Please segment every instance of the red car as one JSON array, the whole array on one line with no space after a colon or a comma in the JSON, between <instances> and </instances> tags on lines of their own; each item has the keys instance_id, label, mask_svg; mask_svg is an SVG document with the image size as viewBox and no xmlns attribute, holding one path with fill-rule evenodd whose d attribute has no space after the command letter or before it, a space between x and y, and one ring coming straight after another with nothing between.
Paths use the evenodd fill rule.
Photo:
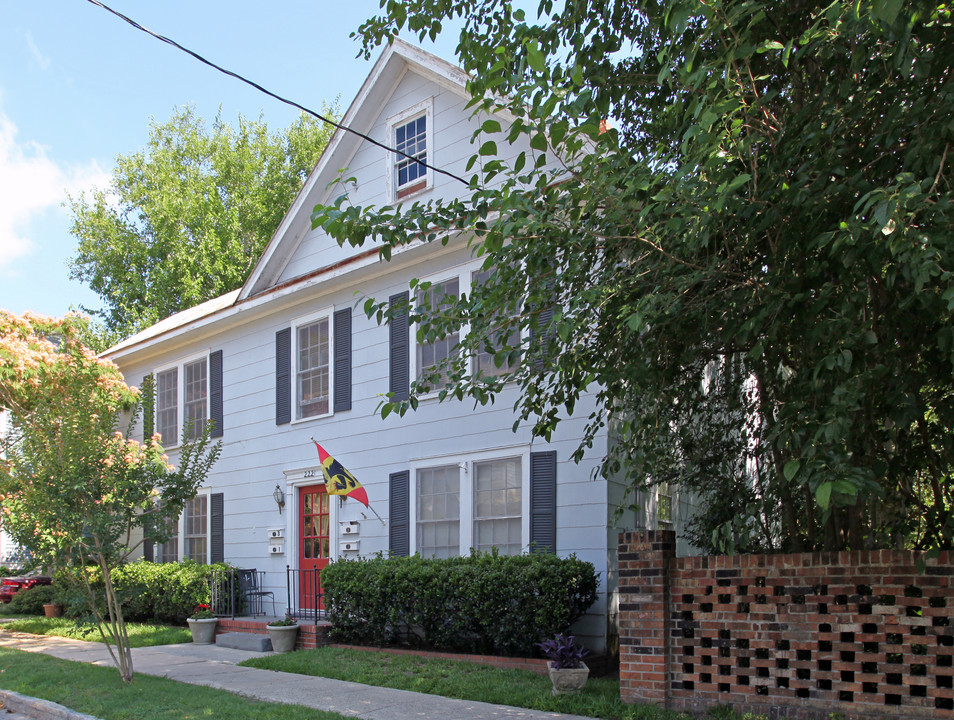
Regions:
<instances>
[{"instance_id":1,"label":"red car","mask_svg":"<svg viewBox=\"0 0 954 720\"><path fill-rule=\"evenodd\" d=\"M4 578L0 586L0 600L5 604L11 602L13 595L22 589L43 585L52 585L52 578L44 576L29 577L21 576Z\"/></svg>"}]
</instances>

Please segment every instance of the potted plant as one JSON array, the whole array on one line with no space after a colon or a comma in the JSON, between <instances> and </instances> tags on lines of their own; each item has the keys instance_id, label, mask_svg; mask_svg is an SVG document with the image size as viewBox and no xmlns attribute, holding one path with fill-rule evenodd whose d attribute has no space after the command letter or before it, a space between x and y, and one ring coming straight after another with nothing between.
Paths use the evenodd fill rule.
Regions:
<instances>
[{"instance_id":1,"label":"potted plant","mask_svg":"<svg viewBox=\"0 0 954 720\"><path fill-rule=\"evenodd\" d=\"M217 618L211 611L209 605L205 604L200 604L195 609L193 613L187 620L194 644L212 644L214 640Z\"/></svg>"},{"instance_id":2,"label":"potted plant","mask_svg":"<svg viewBox=\"0 0 954 720\"><path fill-rule=\"evenodd\" d=\"M286 614L285 618L281 620L276 620L268 623L266 627L270 637L273 650L277 653L284 653L294 651L297 639L298 627L297 620L289 614Z\"/></svg>"},{"instance_id":3,"label":"potted plant","mask_svg":"<svg viewBox=\"0 0 954 720\"><path fill-rule=\"evenodd\" d=\"M556 634L552 639L536 644L548 660L549 674L551 681L553 695L577 694L585 685L589 674L589 669L585 664L582 659L589 651L576 643L574 635Z\"/></svg>"}]
</instances>

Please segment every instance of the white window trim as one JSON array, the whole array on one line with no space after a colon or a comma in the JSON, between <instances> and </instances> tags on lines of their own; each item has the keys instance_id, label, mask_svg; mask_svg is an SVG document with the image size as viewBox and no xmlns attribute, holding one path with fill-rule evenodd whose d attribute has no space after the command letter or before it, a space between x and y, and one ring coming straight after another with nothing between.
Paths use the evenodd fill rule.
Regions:
<instances>
[{"instance_id":1,"label":"white window trim","mask_svg":"<svg viewBox=\"0 0 954 720\"><path fill-rule=\"evenodd\" d=\"M409 520L410 554L418 553L417 542L417 470L457 464L460 470L460 541L459 556L467 555L473 545L474 506L474 490L473 486L474 464L487 461L520 458L521 464L521 553L528 553L530 548L530 455L531 451L529 445L475 452L463 453L413 460L409 463Z\"/></svg>"},{"instance_id":2,"label":"white window trim","mask_svg":"<svg viewBox=\"0 0 954 720\"><path fill-rule=\"evenodd\" d=\"M395 128L421 115L426 117L427 162L428 167L425 168L424 185L420 190L400 198L401 203L433 188L433 172L431 168L434 164L435 137L433 119L434 114L433 107L434 102L433 96L397 114L386 119L387 144L390 148L395 146ZM398 202L397 195L398 191L395 174L395 167L398 160L403 157L391 151L386 151L386 180L387 196L393 202Z\"/></svg>"},{"instance_id":3,"label":"white window trim","mask_svg":"<svg viewBox=\"0 0 954 720\"><path fill-rule=\"evenodd\" d=\"M200 353L182 358L174 362L156 367L152 372L154 380L154 393L158 393L158 386L157 381L159 374L175 369L177 373L177 398L176 402L177 414L177 443L168 445L162 440L163 449L168 450L180 447L185 440L184 426L185 420L185 379L184 366L202 360L206 361L206 421L211 420L211 402L210 393L211 387L210 358L211 350L206 350ZM153 432L159 432L156 423L156 415L158 411L158 399L157 394L154 399L154 423Z\"/></svg>"},{"instance_id":4,"label":"white window trim","mask_svg":"<svg viewBox=\"0 0 954 720\"><path fill-rule=\"evenodd\" d=\"M293 321L291 325L292 334L291 353L291 380L290 384L292 424L304 423L334 416L334 379L335 375L334 352L334 315L335 307L331 306L301 317ZM328 322L329 342L328 412L299 419L298 396L298 362L299 358L298 347L298 329L314 323L326 318Z\"/></svg>"},{"instance_id":5,"label":"white window trim","mask_svg":"<svg viewBox=\"0 0 954 720\"><path fill-rule=\"evenodd\" d=\"M458 295L465 295L470 296L473 283L473 275L481 270L484 260L477 260L449 268L443 271L421 278L420 282L440 283L457 278L458 282ZM412 383L419 377L420 371L417 358L418 350L417 323L409 323L410 340L409 365L409 375ZM471 355L467 361L467 373L472 377L477 371L477 355ZM437 398L442 388L437 388L425 394L419 395L418 399L422 401ZM412 310L416 307L418 287L409 293L409 300ZM464 323L461 327L459 334L461 340L465 339L470 331L470 323ZM526 336L521 328L521 341Z\"/></svg>"}]
</instances>

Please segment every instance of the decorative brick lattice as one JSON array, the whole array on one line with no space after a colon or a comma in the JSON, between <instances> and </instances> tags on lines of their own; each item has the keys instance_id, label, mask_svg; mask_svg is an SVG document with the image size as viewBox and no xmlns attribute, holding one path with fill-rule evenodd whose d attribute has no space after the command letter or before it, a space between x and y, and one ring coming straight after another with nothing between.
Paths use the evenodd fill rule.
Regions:
<instances>
[{"instance_id":1,"label":"decorative brick lattice","mask_svg":"<svg viewBox=\"0 0 954 720\"><path fill-rule=\"evenodd\" d=\"M720 703L748 710L785 715L789 718L827 718L832 711L847 717L950 718L954 709L954 639L951 553L943 553L919 574L913 553L886 551L691 558L672 558L670 531L622 534L620 550L621 691L625 700L652 700L678 709L697 710ZM669 678L664 689L643 684L640 676L651 666ZM656 628L662 620L669 631L665 642L657 643ZM664 618L652 616L647 607L661 603ZM644 581L654 578L667 587L659 589ZM641 575L655 564L658 575ZM649 621L654 627L643 632L640 622Z\"/></svg>"}]
</instances>

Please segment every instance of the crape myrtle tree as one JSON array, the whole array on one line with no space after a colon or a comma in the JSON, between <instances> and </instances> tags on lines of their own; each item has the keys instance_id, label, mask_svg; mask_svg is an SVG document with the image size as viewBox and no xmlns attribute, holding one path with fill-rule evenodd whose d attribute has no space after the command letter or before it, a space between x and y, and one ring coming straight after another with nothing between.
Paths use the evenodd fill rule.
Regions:
<instances>
[{"instance_id":1,"label":"crape myrtle tree","mask_svg":"<svg viewBox=\"0 0 954 720\"><path fill-rule=\"evenodd\" d=\"M0 310L0 405L10 413L10 431L0 442L0 497L3 527L21 546L29 549L36 564L49 569L69 567L80 580L87 602L123 680L128 682L134 673L122 606L111 583L110 571L128 559L146 537L165 540L169 521L177 518L219 455L220 444L210 445L207 434L179 448L178 467L170 466L157 434L141 443L119 429L121 421L133 422L141 399L138 389L127 386L114 363L98 358L79 338L86 332L87 319L74 314L57 320L28 314L22 317ZM98 578L105 584L105 598L93 589Z\"/></svg>"},{"instance_id":2,"label":"crape myrtle tree","mask_svg":"<svg viewBox=\"0 0 954 720\"><path fill-rule=\"evenodd\" d=\"M664 481L698 494L701 508L687 533L696 544L715 551L909 547L926 550L952 546L954 259L951 171L954 154L954 29L949 5L927 2L814 2L541 0L535 17L498 0L383 0L382 12L359 28L365 53L401 31L434 37L448 20L463 23L457 51L481 122L461 199L391 207L354 207L344 194L312 217L340 242L384 241L383 256L408 243L467 238L491 277L465 297L436 299L418 282L407 310L369 299L365 309L383 320L406 310L422 340L469 328L446 365L418 379L407 402L391 398L382 412L413 410L422 391L440 387L440 397L492 402L507 381L520 388L515 410L544 439L588 391L606 411L591 415L577 457L610 422L613 442L600 472L637 488ZM499 366L521 357L519 367L497 378L467 372L468 357L492 351ZM529 142L530 152L502 152L519 138ZM502 109L515 120L507 127L490 115Z\"/></svg>"},{"instance_id":3,"label":"crape myrtle tree","mask_svg":"<svg viewBox=\"0 0 954 720\"><path fill-rule=\"evenodd\" d=\"M109 187L70 199L71 232L79 242L71 264L71 277L85 282L103 301L104 309L92 313L102 321L101 333L106 335L105 344L132 334L168 316L240 287L248 276L309 173L313 169L330 136L330 126L304 114L282 131L272 132L263 120L249 120L240 116L235 127L217 116L210 129L190 106L176 109L164 123L153 121L146 147L132 154L118 156ZM337 109L324 107L326 113L334 116Z\"/></svg>"}]
</instances>

